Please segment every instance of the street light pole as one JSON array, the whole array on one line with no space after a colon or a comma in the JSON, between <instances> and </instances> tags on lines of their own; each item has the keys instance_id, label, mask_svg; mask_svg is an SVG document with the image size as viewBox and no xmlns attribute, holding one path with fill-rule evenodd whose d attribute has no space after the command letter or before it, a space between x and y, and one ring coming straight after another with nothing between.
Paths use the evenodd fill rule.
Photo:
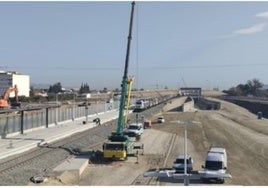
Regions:
<instances>
[{"instance_id":1,"label":"street light pole","mask_svg":"<svg viewBox=\"0 0 268 188\"><path fill-rule=\"evenodd\" d=\"M182 121L171 121L171 123L176 123L180 125L183 125L184 129L184 185L187 186L189 185L189 179L187 171L187 126L194 124L201 124L200 122L192 121L180 122Z\"/></svg>"},{"instance_id":2,"label":"street light pole","mask_svg":"<svg viewBox=\"0 0 268 188\"><path fill-rule=\"evenodd\" d=\"M59 124L58 123L58 106L56 109L56 112L55 116L56 114L55 119L55 125ZM58 99L58 93L56 93L56 104L58 105L59 104Z\"/></svg>"},{"instance_id":3,"label":"street light pole","mask_svg":"<svg viewBox=\"0 0 268 188\"><path fill-rule=\"evenodd\" d=\"M73 104L72 117L72 121L76 120L75 119L75 100L76 96L74 92L73 95Z\"/></svg>"},{"instance_id":4,"label":"street light pole","mask_svg":"<svg viewBox=\"0 0 268 188\"><path fill-rule=\"evenodd\" d=\"M188 179L187 168L187 127L185 122L184 127L184 185L187 185L185 186L189 185Z\"/></svg>"}]
</instances>

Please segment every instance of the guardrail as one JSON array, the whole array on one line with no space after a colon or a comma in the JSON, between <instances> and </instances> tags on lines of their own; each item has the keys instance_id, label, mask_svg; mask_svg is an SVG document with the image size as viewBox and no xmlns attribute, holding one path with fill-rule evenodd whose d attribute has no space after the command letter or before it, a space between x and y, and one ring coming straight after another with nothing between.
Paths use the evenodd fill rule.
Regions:
<instances>
[{"instance_id":1,"label":"guardrail","mask_svg":"<svg viewBox=\"0 0 268 188\"><path fill-rule=\"evenodd\" d=\"M85 117L99 113L105 112L117 109L119 108L119 100L112 103L108 103L96 104L88 106L81 106L83 107L73 105L68 107L61 107L57 104L50 104L31 107L27 107L16 109L9 109L1 110L0 123L0 130L1 138L5 138L9 134L14 133L18 133L23 134L25 129L26 130L37 128L44 126L47 128L50 126L60 124L69 121L73 121L78 118Z\"/></svg>"}]
</instances>

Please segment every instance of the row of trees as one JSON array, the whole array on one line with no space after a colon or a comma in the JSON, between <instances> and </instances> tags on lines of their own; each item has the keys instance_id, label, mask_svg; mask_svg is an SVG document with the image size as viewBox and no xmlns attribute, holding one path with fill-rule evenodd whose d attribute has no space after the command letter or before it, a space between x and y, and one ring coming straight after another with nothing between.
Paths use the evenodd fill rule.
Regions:
<instances>
[{"instance_id":1,"label":"row of trees","mask_svg":"<svg viewBox=\"0 0 268 188\"><path fill-rule=\"evenodd\" d=\"M52 85L51 84L48 90L48 93L59 93L64 92L63 89L63 88L60 82L56 83ZM86 83L82 83L79 90L79 94L88 93L90 93L90 89L88 84Z\"/></svg>"},{"instance_id":2,"label":"row of trees","mask_svg":"<svg viewBox=\"0 0 268 188\"><path fill-rule=\"evenodd\" d=\"M47 92L50 93L60 93L64 92L62 88L62 86L60 82L56 83L52 85L51 84ZM91 93L91 91L89 85L86 83L82 83L79 90L79 94L87 93ZM108 92L108 88L104 87L103 90L99 91L102 93L104 93ZM117 87L115 90L112 90L117 93L117 92L121 92L120 91ZM138 89L133 88L132 91L138 91ZM144 89L140 89L140 91L144 91ZM168 89L167 87L164 89Z\"/></svg>"},{"instance_id":3,"label":"row of trees","mask_svg":"<svg viewBox=\"0 0 268 188\"><path fill-rule=\"evenodd\" d=\"M20 96L19 99L21 102L40 102L55 101L57 97L58 101L71 100L74 98L74 93L72 92L65 92L60 82L58 82L54 84L49 86L50 87L46 90L35 89L35 88L31 86L30 91L30 97L28 97ZM89 93L93 92L92 91L87 83L82 83L79 89L78 94ZM47 96L44 96L36 95L36 92L42 93L43 92L47 93ZM104 93L108 92L108 90L105 86L103 89L98 92ZM120 91L117 87L116 89L112 91L116 94L115 95L120 93ZM133 91L137 91L136 89L132 89ZM140 89L140 91L143 91L143 89ZM56 94L60 94L61 95L56 95Z\"/></svg>"},{"instance_id":4,"label":"row of trees","mask_svg":"<svg viewBox=\"0 0 268 188\"><path fill-rule=\"evenodd\" d=\"M226 91L223 91L226 93L233 96L250 96L263 97L267 97L268 95L268 91L266 90L261 89L263 86L264 85L260 80L256 79L251 79L253 80L248 80L246 84L240 84L235 87L233 87Z\"/></svg>"}]
</instances>

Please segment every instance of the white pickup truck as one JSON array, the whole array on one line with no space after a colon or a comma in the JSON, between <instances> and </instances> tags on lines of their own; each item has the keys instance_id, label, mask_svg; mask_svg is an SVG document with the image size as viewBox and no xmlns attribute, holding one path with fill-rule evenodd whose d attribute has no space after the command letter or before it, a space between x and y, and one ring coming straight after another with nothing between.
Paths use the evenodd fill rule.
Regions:
<instances>
[{"instance_id":1,"label":"white pickup truck","mask_svg":"<svg viewBox=\"0 0 268 188\"><path fill-rule=\"evenodd\" d=\"M184 155L179 155L174 162L172 168L176 170L176 173L183 173L184 171ZM187 173L190 173L193 169L193 160L191 156L189 155L187 155L186 158L186 167Z\"/></svg>"},{"instance_id":2,"label":"white pickup truck","mask_svg":"<svg viewBox=\"0 0 268 188\"><path fill-rule=\"evenodd\" d=\"M143 129L144 131L143 126L143 124L141 123L133 123L129 125L127 131L127 135L130 137L141 136L139 135L143 134Z\"/></svg>"}]
</instances>

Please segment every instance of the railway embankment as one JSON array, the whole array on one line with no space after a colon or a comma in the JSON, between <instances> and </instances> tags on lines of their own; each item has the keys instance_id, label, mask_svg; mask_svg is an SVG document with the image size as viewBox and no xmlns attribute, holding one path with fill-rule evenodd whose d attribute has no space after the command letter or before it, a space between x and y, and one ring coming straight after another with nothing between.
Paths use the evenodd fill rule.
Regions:
<instances>
[{"instance_id":1,"label":"railway embankment","mask_svg":"<svg viewBox=\"0 0 268 188\"><path fill-rule=\"evenodd\" d=\"M257 100L241 98L229 97L223 97L222 99L240 106L247 109L248 110L253 113L256 114L257 117L259 112L260 113L261 111L261 116L267 118L268 118L268 102L264 100Z\"/></svg>"}]
</instances>

